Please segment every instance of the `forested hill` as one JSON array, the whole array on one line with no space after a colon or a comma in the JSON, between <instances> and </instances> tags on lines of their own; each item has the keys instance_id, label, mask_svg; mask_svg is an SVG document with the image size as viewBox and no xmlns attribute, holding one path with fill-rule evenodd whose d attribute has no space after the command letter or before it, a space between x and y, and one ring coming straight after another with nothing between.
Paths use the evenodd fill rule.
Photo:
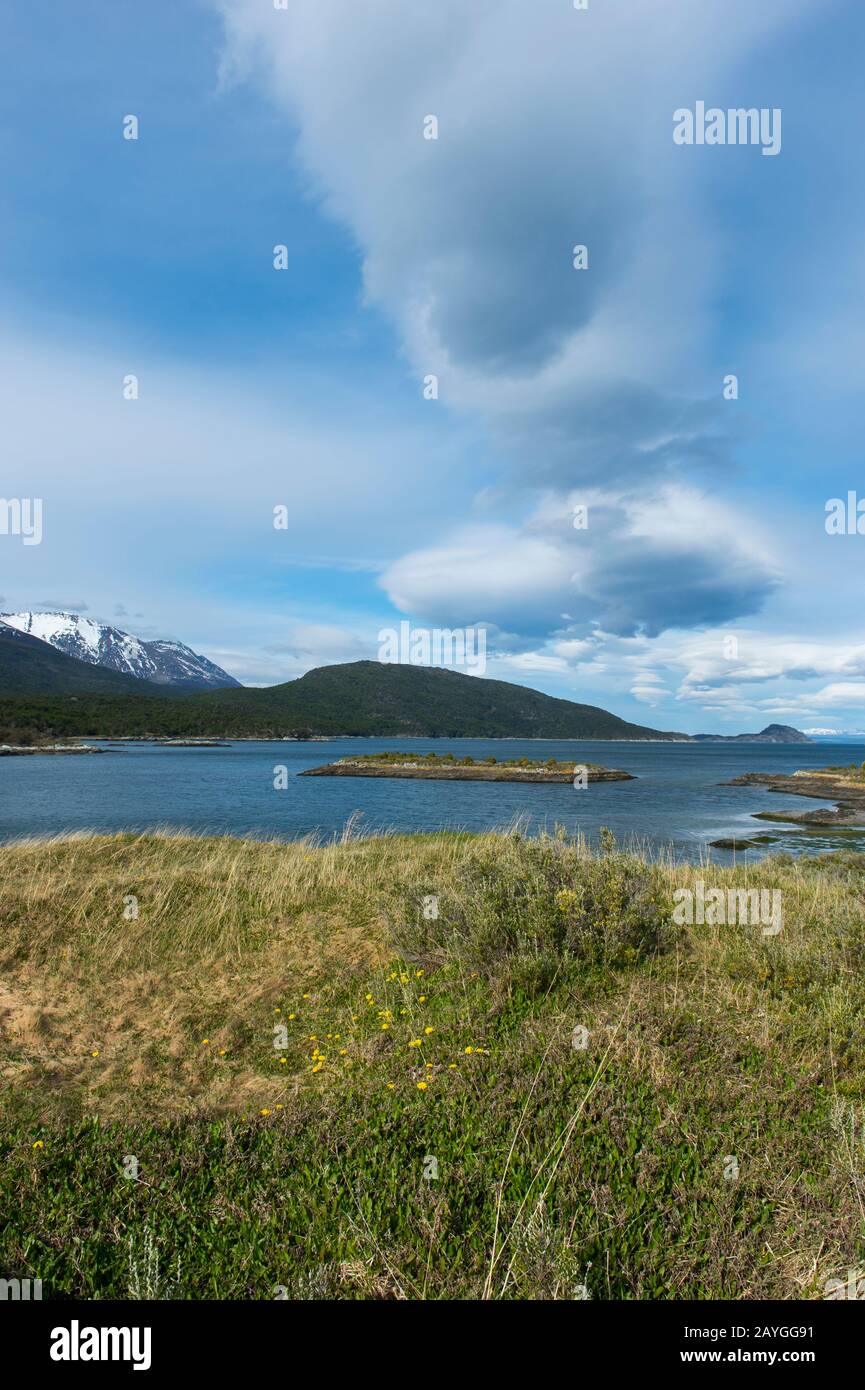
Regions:
<instances>
[{"instance_id":1,"label":"forested hill","mask_svg":"<svg viewBox=\"0 0 865 1390\"><path fill-rule=\"evenodd\" d=\"M687 736L631 724L598 707L555 698L521 686L434 668L363 661L316 668L297 680L264 689L238 688L168 695L140 682L142 693L25 693L12 699L8 681L0 684L0 723L26 725L51 734L107 736L185 735L278 737L309 734L359 736L576 738L668 740Z\"/></svg>"}]
</instances>

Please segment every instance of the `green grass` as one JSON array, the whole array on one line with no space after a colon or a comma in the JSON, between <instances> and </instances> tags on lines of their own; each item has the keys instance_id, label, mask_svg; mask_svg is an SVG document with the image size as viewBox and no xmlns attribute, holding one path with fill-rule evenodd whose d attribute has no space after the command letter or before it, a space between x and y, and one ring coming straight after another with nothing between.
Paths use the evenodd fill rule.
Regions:
<instances>
[{"instance_id":1,"label":"green grass","mask_svg":"<svg viewBox=\"0 0 865 1390\"><path fill-rule=\"evenodd\" d=\"M865 1024L863 858L853 855L797 861L782 857L733 870L653 864L619 850L607 834L600 857L562 836L530 841L514 834L399 837L319 848L184 838L116 836L4 848L0 905L7 1018L0 1175L0 1273L43 1278L47 1293L92 1297L271 1298L472 1298L820 1298L825 1279L865 1260L863 1105ZM670 895L702 876L708 885L779 887L784 895L785 931L769 940L753 927L673 927ZM124 919L121 904L135 892L140 916ZM138 1159L139 1182L124 1175L125 1155ZM285 1024L285 1050L273 1049L274 1028Z\"/></svg>"}]
</instances>

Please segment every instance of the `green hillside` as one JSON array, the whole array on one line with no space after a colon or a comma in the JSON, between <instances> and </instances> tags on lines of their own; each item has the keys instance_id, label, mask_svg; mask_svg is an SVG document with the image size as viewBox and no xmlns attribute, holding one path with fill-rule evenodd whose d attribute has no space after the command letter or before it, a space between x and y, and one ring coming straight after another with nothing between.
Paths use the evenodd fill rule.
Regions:
<instances>
[{"instance_id":1,"label":"green hillside","mask_svg":"<svg viewBox=\"0 0 865 1390\"><path fill-rule=\"evenodd\" d=\"M296 734L368 736L670 739L684 736L631 724L599 708L551 697L521 686L468 676L442 669L364 661L318 668L294 681L264 689L240 688L171 696L136 681L148 694L103 693L71 699L33 693L22 699L0 699L0 723L18 722L55 735L281 737Z\"/></svg>"}]
</instances>

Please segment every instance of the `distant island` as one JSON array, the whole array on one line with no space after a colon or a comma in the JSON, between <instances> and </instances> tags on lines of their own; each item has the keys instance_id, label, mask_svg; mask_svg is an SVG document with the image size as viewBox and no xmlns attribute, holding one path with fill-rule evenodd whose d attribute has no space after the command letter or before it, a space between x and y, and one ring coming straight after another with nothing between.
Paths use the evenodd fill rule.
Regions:
<instances>
[{"instance_id":1,"label":"distant island","mask_svg":"<svg viewBox=\"0 0 865 1390\"><path fill-rule=\"evenodd\" d=\"M343 759L301 772L298 776L345 776L545 783L573 783L577 772L585 772L587 783L632 780L632 774L618 769L611 769L595 764L582 764L571 761L531 759L525 757L499 760L493 757L477 760L470 756L458 758L451 754L440 755L434 754L387 752Z\"/></svg>"},{"instance_id":2,"label":"distant island","mask_svg":"<svg viewBox=\"0 0 865 1390\"><path fill-rule=\"evenodd\" d=\"M770 724L758 733L747 733L736 735L699 734L691 736L694 741L702 742L768 743L773 744L806 744L814 741L804 733L792 727L778 724Z\"/></svg>"}]
</instances>

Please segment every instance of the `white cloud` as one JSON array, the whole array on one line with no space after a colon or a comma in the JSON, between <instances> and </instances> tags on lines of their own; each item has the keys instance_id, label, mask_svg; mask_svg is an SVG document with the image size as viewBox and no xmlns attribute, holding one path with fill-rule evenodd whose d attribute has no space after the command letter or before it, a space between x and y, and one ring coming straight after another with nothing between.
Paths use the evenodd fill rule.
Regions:
<instances>
[{"instance_id":1,"label":"white cloud","mask_svg":"<svg viewBox=\"0 0 865 1390\"><path fill-rule=\"evenodd\" d=\"M658 634L666 628L721 621L754 611L777 583L778 573L768 542L748 519L692 488L667 483L653 495L609 495L593 490L588 529L573 529L574 497L547 497L520 528L484 523L461 527L441 545L405 555L386 570L379 581L394 603L408 613L449 625L485 622L523 636L533 646L539 634L579 639L597 627L617 635Z\"/></svg>"},{"instance_id":2,"label":"white cloud","mask_svg":"<svg viewBox=\"0 0 865 1390\"><path fill-rule=\"evenodd\" d=\"M833 707L858 708L865 707L865 681L860 682L834 682L824 687L810 698L810 703L817 708L826 708Z\"/></svg>"}]
</instances>

